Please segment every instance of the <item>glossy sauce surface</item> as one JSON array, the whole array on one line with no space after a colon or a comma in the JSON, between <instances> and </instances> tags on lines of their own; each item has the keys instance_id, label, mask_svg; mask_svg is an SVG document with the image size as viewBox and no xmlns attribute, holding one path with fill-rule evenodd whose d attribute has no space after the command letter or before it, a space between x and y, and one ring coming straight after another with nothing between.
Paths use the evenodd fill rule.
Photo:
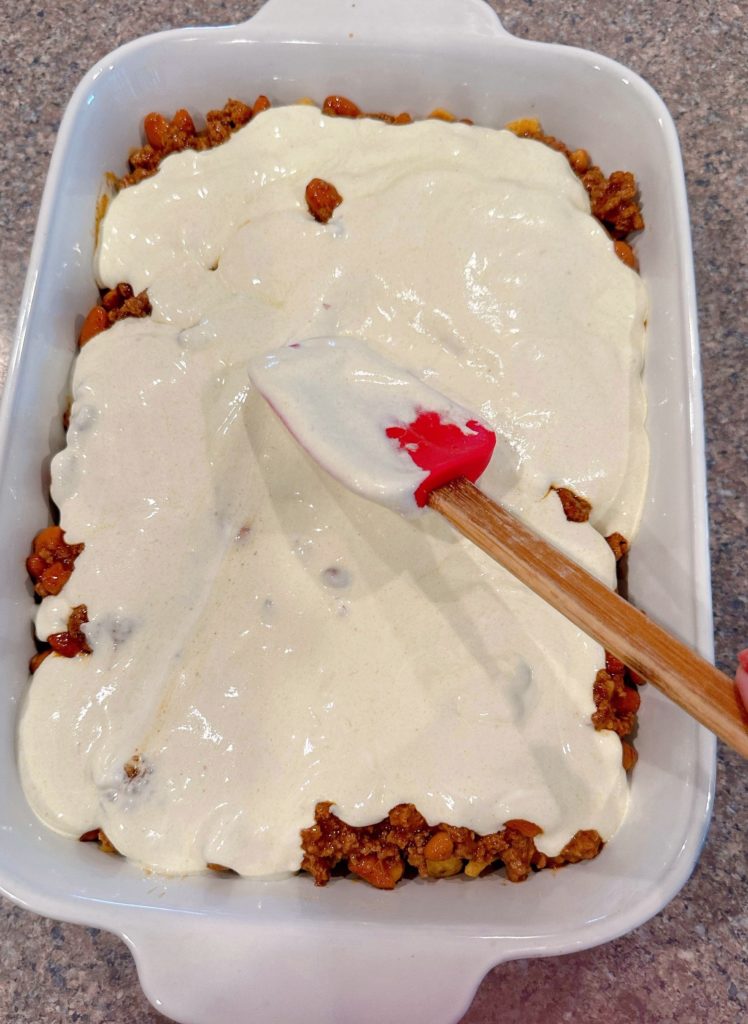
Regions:
<instances>
[{"instance_id":1,"label":"glossy sauce surface","mask_svg":"<svg viewBox=\"0 0 748 1024\"><path fill-rule=\"evenodd\" d=\"M33 678L20 727L20 763L27 796L46 823L73 836L99 825L123 854L163 871L190 871L216 861L251 876L293 871L300 862L299 830L312 822L315 802L328 798L353 825L379 820L397 802L413 801L426 816L488 832L519 816L543 826L538 849L554 855L579 828L595 828L607 840L620 824L628 798L618 738L592 729L592 684L604 652L432 515L404 519L349 492L315 467L248 382L247 363L297 337L354 336L467 407L496 429L501 450L480 483L611 585L616 577L612 554L592 524L568 524L551 484L566 484L593 502L593 523L604 533L635 534L646 485L647 451L640 377L646 304L641 280L619 262L563 156L505 132L428 121L404 127L323 117L313 108L269 110L217 150L171 156L154 177L117 195L102 224L97 269L101 282L149 288L153 319L122 321L87 344L75 365L68 446L53 462L53 492L68 539L86 545L61 596L44 600L36 624L41 637L64 626L70 606L88 605L90 657L46 659ZM313 176L331 181L344 198L330 222L321 226L306 211L303 189ZM123 767L137 753L140 772L130 780Z\"/></svg>"}]
</instances>

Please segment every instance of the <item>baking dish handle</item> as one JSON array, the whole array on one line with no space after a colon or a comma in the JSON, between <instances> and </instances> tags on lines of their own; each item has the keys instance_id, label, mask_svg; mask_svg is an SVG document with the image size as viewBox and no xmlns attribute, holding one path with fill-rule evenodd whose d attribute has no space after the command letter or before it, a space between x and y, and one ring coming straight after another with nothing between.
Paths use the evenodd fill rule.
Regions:
<instances>
[{"instance_id":1,"label":"baking dish handle","mask_svg":"<svg viewBox=\"0 0 748 1024\"><path fill-rule=\"evenodd\" d=\"M420 45L438 45L448 39L452 46L461 37L465 38L507 36L498 17L485 0L313 0L269 0L248 23L254 38L291 38L296 42L375 42L379 37L390 47L400 37L407 40L417 39Z\"/></svg>"},{"instance_id":2,"label":"baking dish handle","mask_svg":"<svg viewBox=\"0 0 748 1024\"><path fill-rule=\"evenodd\" d=\"M132 934L123 936L133 952L144 993L158 1010L181 1024L235 1024L239 1021L277 1021L290 1024L324 1021L328 1024L379 1024L383 1021L427 1021L431 1024L453 1024L463 1015L487 970L502 958L499 951L487 948L486 940L455 936L445 927L394 933L362 922L355 930L335 922L324 922L312 935L310 929L246 927L246 921L210 921L199 915L176 915L178 919L154 922L153 931L144 933L142 919Z\"/></svg>"}]
</instances>

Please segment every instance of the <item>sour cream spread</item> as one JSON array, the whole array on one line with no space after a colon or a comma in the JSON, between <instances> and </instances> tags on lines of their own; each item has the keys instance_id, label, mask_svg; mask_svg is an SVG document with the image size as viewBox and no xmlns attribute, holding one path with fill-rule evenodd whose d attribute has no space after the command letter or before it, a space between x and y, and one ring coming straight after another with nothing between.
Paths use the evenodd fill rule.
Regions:
<instances>
[{"instance_id":1,"label":"sour cream spread","mask_svg":"<svg viewBox=\"0 0 748 1024\"><path fill-rule=\"evenodd\" d=\"M378 821L399 802L414 802L431 823L445 821L488 834L513 817L541 825L538 848L555 855L579 828L612 837L626 810L628 792L617 735L593 730L592 685L604 651L431 513L407 519L351 493L318 469L248 381L248 362L299 337L360 337L381 354L477 414L498 433L497 452L480 485L612 586L615 562L602 534L634 535L643 503L648 461L641 374L646 301L640 278L616 259L611 242L589 211L587 196L561 154L506 132L432 121L403 126L325 117L311 107L268 110L215 150L171 155L155 176L116 195L101 225L95 272L104 286L126 281L150 293L152 318L120 322L88 343L75 362L68 446L52 461L52 491L68 541L86 544L61 595L44 599L36 619L39 637L64 629L72 606L87 604L90 656L46 658L33 677L20 724L20 764L27 797L46 824L73 837L98 825L124 855L163 872L187 872L216 861L248 876L296 871L301 859L299 830L312 823L317 801L334 800L338 815L355 825ZM344 198L328 224L318 224L306 210L303 190L313 176L331 181ZM593 502L591 523L567 523L553 485L565 484ZM123 770L138 755L137 773Z\"/></svg>"}]
</instances>

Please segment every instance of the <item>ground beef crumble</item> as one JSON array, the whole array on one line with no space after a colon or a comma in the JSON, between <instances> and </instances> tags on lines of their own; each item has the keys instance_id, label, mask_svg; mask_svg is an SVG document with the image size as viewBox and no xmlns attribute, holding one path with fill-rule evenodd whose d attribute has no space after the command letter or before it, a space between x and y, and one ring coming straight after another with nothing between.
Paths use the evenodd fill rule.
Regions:
<instances>
[{"instance_id":1,"label":"ground beef crumble","mask_svg":"<svg viewBox=\"0 0 748 1024\"><path fill-rule=\"evenodd\" d=\"M82 628L88 621L87 606L83 604L72 608L68 619L67 630L59 633L50 635L47 640L52 650L65 657L73 657L81 653L92 653Z\"/></svg>"},{"instance_id":2,"label":"ground beef crumble","mask_svg":"<svg viewBox=\"0 0 748 1024\"><path fill-rule=\"evenodd\" d=\"M504 829L482 837L469 829L445 824L430 826L413 804L401 804L393 808L382 822L354 828L333 814L331 802L321 802L316 807L314 825L302 831L303 868L313 876L316 885L325 885L339 865L347 864L348 870L380 889L392 889L404 874L435 878L447 877L463 872L470 877L477 877L491 867L503 865L507 878L514 882L524 881L533 870L564 865L595 857L602 847L602 841L595 831L579 831L556 857L547 857L536 849L534 840L542 831L533 824L519 819L505 823Z\"/></svg>"},{"instance_id":3,"label":"ground beef crumble","mask_svg":"<svg viewBox=\"0 0 748 1024\"><path fill-rule=\"evenodd\" d=\"M135 295L129 283L121 282L111 289L101 289L99 302L91 308L84 320L78 339L79 347L82 347L98 334L107 329L118 321L127 318L144 318L151 314L151 305L146 290Z\"/></svg>"},{"instance_id":4,"label":"ground beef crumble","mask_svg":"<svg viewBox=\"0 0 748 1024\"><path fill-rule=\"evenodd\" d=\"M84 548L84 543L70 544L65 541L64 531L58 526L49 526L37 532L32 545L32 552L26 560L26 568L33 581L36 595L41 598L51 595L58 595L73 571L75 561Z\"/></svg>"},{"instance_id":5,"label":"ground beef crumble","mask_svg":"<svg viewBox=\"0 0 748 1024\"><path fill-rule=\"evenodd\" d=\"M169 121L161 114L152 111L144 119L145 144L131 152L129 160L131 170L121 178L116 180L116 187L123 188L139 182L155 173L162 159L171 154L189 149L200 151L222 144L236 131L248 123L252 118L270 107L270 103L266 96L260 94L251 107L240 100L229 99L222 109L208 111L205 128L198 131L190 114L186 109L180 108Z\"/></svg>"},{"instance_id":6,"label":"ground beef crumble","mask_svg":"<svg viewBox=\"0 0 748 1024\"><path fill-rule=\"evenodd\" d=\"M525 118L510 123L505 127L520 137L536 140L565 155L574 171L580 179L589 195L592 213L606 228L614 239L624 240L628 234L644 229L644 222L638 200L638 192L634 175L627 171L614 171L607 177L598 166L592 164L589 154L585 149L570 150L565 143L545 133L539 121L533 118ZM624 250L617 250L622 259Z\"/></svg>"},{"instance_id":7,"label":"ground beef crumble","mask_svg":"<svg viewBox=\"0 0 748 1024\"><path fill-rule=\"evenodd\" d=\"M505 822L503 829L483 837L468 829L444 823L431 827L412 803L395 806L384 820L366 827L352 827L332 813L332 802L320 802L315 809L315 825L302 831L303 869L310 873L319 887L326 884L333 873L343 867L378 888L391 890L406 873L433 878L449 877L461 873L474 878L495 867L503 866L508 881L523 882L531 872L596 858L604 843L596 830L579 830L557 857L547 857L536 849L534 839L543 831L537 824L519 819ZM592 691L596 710L591 717L596 730L612 730L621 738L623 768L630 772L638 757L629 736L634 729L640 700L637 688L644 681L606 651L606 666L598 672ZM568 487L554 487L568 521L579 523L588 522L592 509L589 501ZM628 541L616 532L606 539L618 563L628 553Z\"/></svg>"},{"instance_id":8,"label":"ground beef crumble","mask_svg":"<svg viewBox=\"0 0 748 1024\"><path fill-rule=\"evenodd\" d=\"M563 487L554 487L553 489L558 496L561 503L567 520L575 523L588 522L592 509L590 502L582 496L577 494L569 488Z\"/></svg>"},{"instance_id":9,"label":"ground beef crumble","mask_svg":"<svg viewBox=\"0 0 748 1024\"><path fill-rule=\"evenodd\" d=\"M538 141L564 154L588 193L593 215L600 221L616 242L615 251L622 261L636 270L636 255L625 240L629 234L644 229L635 176L630 171L615 170L607 177L598 166L593 164L587 151L580 148L572 150L562 141L545 133L539 121L533 118L524 118L506 124L506 128L518 136ZM189 112L181 107L170 120L158 112L150 112L144 120L145 145L132 151L129 158L131 171L115 181L116 187L121 188L134 184L155 173L162 159L169 155L186 149L203 150L221 144L258 114L272 106L267 97L261 94L251 106L239 100L229 99L223 108L207 112L205 129L198 131ZM341 95L329 95L323 102L321 109L326 116L353 118L373 118L397 125L413 123L411 115L404 112L397 115L382 112L366 113L353 101ZM449 111L437 108L428 116L447 121L457 120ZM462 119L464 123L473 124L469 119Z\"/></svg>"}]
</instances>

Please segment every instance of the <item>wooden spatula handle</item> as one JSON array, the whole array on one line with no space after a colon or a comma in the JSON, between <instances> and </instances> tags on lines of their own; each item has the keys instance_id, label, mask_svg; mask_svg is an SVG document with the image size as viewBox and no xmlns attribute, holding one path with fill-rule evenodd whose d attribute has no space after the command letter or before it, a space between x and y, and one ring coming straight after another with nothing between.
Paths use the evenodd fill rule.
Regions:
<instances>
[{"instance_id":1,"label":"wooden spatula handle","mask_svg":"<svg viewBox=\"0 0 748 1024\"><path fill-rule=\"evenodd\" d=\"M473 484L462 478L432 491L427 502L459 531L580 628L628 666L636 671L742 755L748 758L748 719L739 702L732 680L676 639L485 495Z\"/></svg>"}]
</instances>

